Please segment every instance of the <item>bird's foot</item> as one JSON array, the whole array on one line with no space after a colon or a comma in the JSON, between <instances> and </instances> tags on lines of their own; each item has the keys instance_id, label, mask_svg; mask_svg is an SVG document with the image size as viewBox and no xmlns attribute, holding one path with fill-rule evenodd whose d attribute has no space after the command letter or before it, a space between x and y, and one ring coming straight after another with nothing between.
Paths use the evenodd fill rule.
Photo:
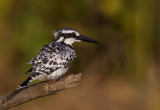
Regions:
<instances>
[{"instance_id":1,"label":"bird's foot","mask_svg":"<svg viewBox=\"0 0 160 110\"><path fill-rule=\"evenodd\" d=\"M61 76L59 75L57 79L56 80L56 81L60 81L61 80Z\"/></svg>"}]
</instances>

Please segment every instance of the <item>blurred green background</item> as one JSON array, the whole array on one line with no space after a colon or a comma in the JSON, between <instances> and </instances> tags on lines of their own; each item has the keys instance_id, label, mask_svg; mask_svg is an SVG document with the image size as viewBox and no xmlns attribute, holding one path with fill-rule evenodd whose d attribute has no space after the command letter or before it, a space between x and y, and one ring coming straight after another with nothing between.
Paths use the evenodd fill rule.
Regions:
<instances>
[{"instance_id":1,"label":"blurred green background","mask_svg":"<svg viewBox=\"0 0 160 110\"><path fill-rule=\"evenodd\" d=\"M100 45L85 43L75 43L74 46L77 56L72 63L67 74L75 74L81 72L83 73L81 84L77 87L63 91L56 95L38 99L24 104L10 110L51 110L55 109L62 110L160 110L160 13L159 0L1 0L0 3L0 95L4 94L17 88L20 83L24 81L27 75L23 74L29 69L30 65L26 64L38 53L42 46L49 42L53 41L53 30L63 27L71 27L77 29L82 34L88 37L95 39L101 43Z\"/></svg>"}]
</instances>

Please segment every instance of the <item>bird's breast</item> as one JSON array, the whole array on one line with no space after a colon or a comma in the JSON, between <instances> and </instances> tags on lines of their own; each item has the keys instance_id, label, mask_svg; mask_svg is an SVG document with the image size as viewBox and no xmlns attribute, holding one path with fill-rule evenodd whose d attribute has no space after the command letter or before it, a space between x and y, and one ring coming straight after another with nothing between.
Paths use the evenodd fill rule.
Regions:
<instances>
[{"instance_id":1,"label":"bird's breast","mask_svg":"<svg viewBox=\"0 0 160 110\"><path fill-rule=\"evenodd\" d=\"M68 68L60 68L50 74L48 75L46 75L46 79L49 79L54 80L58 78L60 77L58 76L60 76L67 72Z\"/></svg>"}]
</instances>

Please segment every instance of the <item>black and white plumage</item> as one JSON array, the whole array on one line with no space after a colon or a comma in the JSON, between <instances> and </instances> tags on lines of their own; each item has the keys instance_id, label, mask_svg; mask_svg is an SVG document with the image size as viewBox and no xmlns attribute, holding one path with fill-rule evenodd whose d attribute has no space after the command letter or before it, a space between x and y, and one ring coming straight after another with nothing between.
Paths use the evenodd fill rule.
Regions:
<instances>
[{"instance_id":1,"label":"black and white plumage","mask_svg":"<svg viewBox=\"0 0 160 110\"><path fill-rule=\"evenodd\" d=\"M73 59L76 55L75 51L73 50L72 43L82 41L90 42L94 43L98 43L98 42L92 39L86 37L79 34L79 32L72 28L62 28L55 31L54 30L54 34L55 38L54 41L47 44L43 46L39 53L34 57L32 59L28 64L29 64L33 65L31 67L26 73L31 73L27 76L29 77L17 88L21 88L27 85L34 80L49 79L53 80L57 79L67 71Z\"/></svg>"}]
</instances>

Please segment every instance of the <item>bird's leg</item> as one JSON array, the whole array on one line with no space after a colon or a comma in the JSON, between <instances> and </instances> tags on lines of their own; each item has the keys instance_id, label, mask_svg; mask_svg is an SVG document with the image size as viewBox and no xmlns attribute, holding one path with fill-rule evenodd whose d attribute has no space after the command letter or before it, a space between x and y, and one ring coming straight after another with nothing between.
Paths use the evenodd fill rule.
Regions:
<instances>
[{"instance_id":1,"label":"bird's leg","mask_svg":"<svg viewBox=\"0 0 160 110\"><path fill-rule=\"evenodd\" d=\"M57 79L56 80L56 81L60 81L61 77L61 75L59 75Z\"/></svg>"}]
</instances>

